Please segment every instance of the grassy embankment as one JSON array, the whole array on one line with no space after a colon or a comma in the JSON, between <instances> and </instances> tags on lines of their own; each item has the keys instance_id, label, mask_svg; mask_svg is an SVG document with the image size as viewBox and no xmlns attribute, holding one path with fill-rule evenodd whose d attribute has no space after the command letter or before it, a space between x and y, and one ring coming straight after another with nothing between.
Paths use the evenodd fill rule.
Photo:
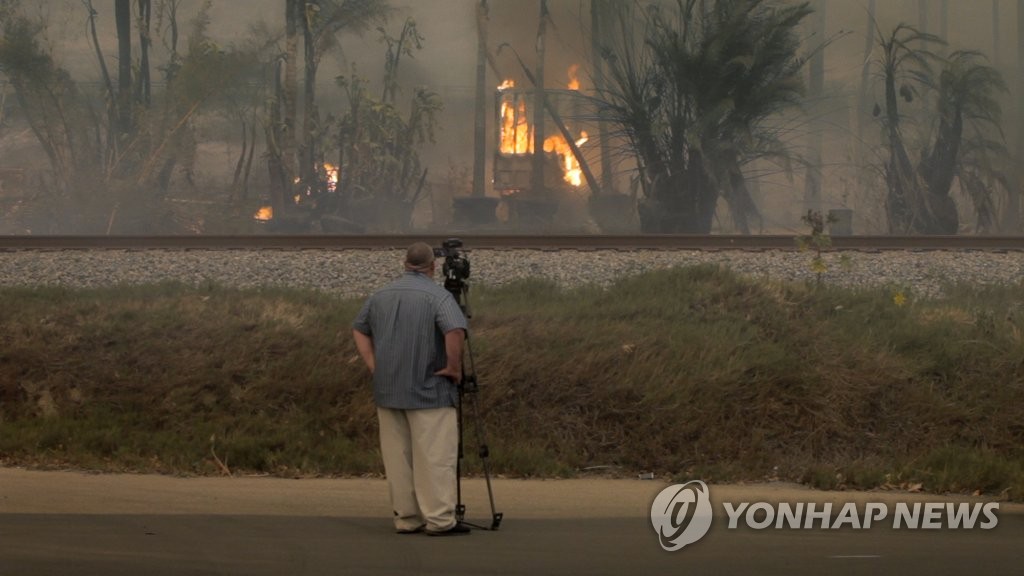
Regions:
<instances>
[{"instance_id":1,"label":"grassy embankment","mask_svg":"<svg viewBox=\"0 0 1024 576\"><path fill-rule=\"evenodd\" d=\"M478 395L496 473L535 476L571 475L585 469L644 471L717 481L792 479L827 488L923 485L924 490L1001 494L1020 501L1024 494L1024 288L954 289L947 298L924 300L889 289L851 290L749 281L717 268L700 267L632 277L611 288L559 289L545 282L531 281L500 289L474 288L473 346L482 388ZM350 341L349 324L360 303L314 292L163 286L93 290L0 289L0 461L10 464L183 474L266 473L285 475L339 475L379 473L374 410L367 377ZM475 467L472 429L467 434L470 469Z\"/></svg>"}]
</instances>

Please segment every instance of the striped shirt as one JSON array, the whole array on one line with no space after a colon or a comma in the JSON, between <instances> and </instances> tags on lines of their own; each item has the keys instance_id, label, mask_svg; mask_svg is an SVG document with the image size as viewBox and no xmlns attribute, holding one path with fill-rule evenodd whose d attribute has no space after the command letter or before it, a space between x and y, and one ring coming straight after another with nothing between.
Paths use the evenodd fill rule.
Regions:
<instances>
[{"instance_id":1,"label":"striped shirt","mask_svg":"<svg viewBox=\"0 0 1024 576\"><path fill-rule=\"evenodd\" d=\"M424 409L456 406L458 388L447 377L433 375L437 371L443 369L447 363L444 334L452 330L467 328L467 321L451 293L423 274L406 271L404 275L368 298L353 323L353 328L371 338L374 346L375 368L373 380L375 401L379 407L395 409Z\"/></svg>"}]
</instances>

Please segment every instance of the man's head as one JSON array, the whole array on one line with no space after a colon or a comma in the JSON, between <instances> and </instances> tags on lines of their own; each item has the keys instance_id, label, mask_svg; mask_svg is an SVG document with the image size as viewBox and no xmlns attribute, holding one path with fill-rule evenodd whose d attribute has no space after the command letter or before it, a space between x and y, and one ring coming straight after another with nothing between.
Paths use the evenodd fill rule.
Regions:
<instances>
[{"instance_id":1,"label":"man's head","mask_svg":"<svg viewBox=\"0 0 1024 576\"><path fill-rule=\"evenodd\" d=\"M432 275L434 271L434 263L435 259L434 255L433 248L425 243L419 242L410 246L407 250L405 261L405 266L406 270L419 272L428 275Z\"/></svg>"}]
</instances>

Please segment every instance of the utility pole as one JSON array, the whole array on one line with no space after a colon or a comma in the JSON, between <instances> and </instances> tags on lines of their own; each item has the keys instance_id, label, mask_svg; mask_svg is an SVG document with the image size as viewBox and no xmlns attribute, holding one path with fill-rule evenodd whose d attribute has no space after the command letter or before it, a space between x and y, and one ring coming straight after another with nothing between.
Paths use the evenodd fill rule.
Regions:
<instances>
[{"instance_id":1,"label":"utility pole","mask_svg":"<svg viewBox=\"0 0 1024 576\"><path fill-rule=\"evenodd\" d=\"M532 194L536 197L545 191L544 167L545 161L544 146L545 90L544 67L545 54L546 26L548 17L547 0L541 0L540 7L540 20L536 43L536 51L537 57L533 112L533 128L534 132L531 183Z\"/></svg>"},{"instance_id":2,"label":"utility pole","mask_svg":"<svg viewBox=\"0 0 1024 576\"><path fill-rule=\"evenodd\" d=\"M600 99L605 88L605 80L601 42L604 37L605 23L608 7L605 0L591 0L591 43L593 74L595 89ZM603 118L598 119L599 133L599 142L601 150L601 171L602 179L601 190L610 192L613 188L613 170L611 160L611 146L608 136L607 124ZM598 190L593 190L593 194L598 194Z\"/></svg>"},{"instance_id":3,"label":"utility pole","mask_svg":"<svg viewBox=\"0 0 1024 576\"><path fill-rule=\"evenodd\" d=\"M489 10L487 0L481 0L477 8L478 51L476 67L476 93L474 139L474 163L472 196L477 197L485 197L485 179L486 157L485 153L486 141L486 100L487 88L486 84L487 42L487 23Z\"/></svg>"}]
</instances>

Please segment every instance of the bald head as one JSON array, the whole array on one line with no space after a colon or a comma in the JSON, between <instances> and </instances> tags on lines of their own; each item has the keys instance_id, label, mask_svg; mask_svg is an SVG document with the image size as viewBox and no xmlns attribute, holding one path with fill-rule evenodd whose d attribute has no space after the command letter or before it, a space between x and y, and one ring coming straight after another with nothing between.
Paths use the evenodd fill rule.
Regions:
<instances>
[{"instance_id":1,"label":"bald head","mask_svg":"<svg viewBox=\"0 0 1024 576\"><path fill-rule=\"evenodd\" d=\"M407 250L405 261L405 266L407 270L415 271L423 273L428 273L433 271L434 267L434 255L433 248L427 244L422 242L418 242L410 246Z\"/></svg>"}]
</instances>

